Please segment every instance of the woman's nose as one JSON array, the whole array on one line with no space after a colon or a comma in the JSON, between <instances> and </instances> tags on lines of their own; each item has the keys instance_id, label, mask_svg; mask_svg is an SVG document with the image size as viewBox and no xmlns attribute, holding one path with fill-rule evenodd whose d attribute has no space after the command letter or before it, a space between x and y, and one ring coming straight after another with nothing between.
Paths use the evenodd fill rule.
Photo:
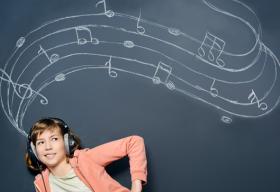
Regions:
<instances>
[{"instance_id":1,"label":"woman's nose","mask_svg":"<svg viewBox=\"0 0 280 192\"><path fill-rule=\"evenodd\" d=\"M52 149L52 145L50 141L46 141L45 144L45 150L49 150Z\"/></svg>"}]
</instances>

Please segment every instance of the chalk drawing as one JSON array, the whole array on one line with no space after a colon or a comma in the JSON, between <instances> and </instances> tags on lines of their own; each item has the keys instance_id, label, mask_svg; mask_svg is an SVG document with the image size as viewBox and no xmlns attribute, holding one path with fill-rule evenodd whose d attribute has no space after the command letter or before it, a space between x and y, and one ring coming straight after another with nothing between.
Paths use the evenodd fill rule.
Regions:
<instances>
[{"instance_id":1,"label":"chalk drawing","mask_svg":"<svg viewBox=\"0 0 280 192\"><path fill-rule=\"evenodd\" d=\"M224 113L220 120L229 125L232 121L231 117L254 118L266 115L273 111L279 102L280 90L280 79L278 75L280 71L279 61L275 55L261 40L261 30L260 23L253 24L244 18L219 8L208 1L201 0L202 5L207 7L215 14L221 14L240 22L247 26L251 30L254 43L250 49L239 53L234 53L227 50L229 42L221 36L209 31L203 31L200 39L193 37L180 29L143 19L143 11L136 16L120 13L107 9L106 0L96 2L96 9L102 8L102 13L69 16L52 20L31 31L17 40L14 51L8 59L3 68L0 68L0 100L3 111L10 122L22 135L28 136L23 126L23 120L30 105L38 99L42 105L48 105L48 99L42 93L50 84L63 83L68 80L70 74L85 70L100 69L105 71L110 77L115 78L122 73L128 73L139 78L144 78L159 86L163 85L169 90L181 93L187 96L200 101L216 108ZM85 56L95 58L104 58L105 63L92 64L86 65L77 63L72 66L66 66L53 74L47 74L47 78L43 75L48 69L78 56ZM140 57L136 58L112 52L101 52L100 46L112 47L125 50L124 52L133 51ZM236 0L232 0L235 4L244 8L258 21L256 14L245 4ZM71 40L63 43L58 36L68 34L73 36ZM116 32L132 38L116 37L112 42L112 37ZM269 79L262 90L256 89L265 79ZM177 43L188 41L197 47L190 47ZM56 45L50 46L46 43L50 38L57 41ZM134 28L125 25L126 22L135 23ZM252 76L251 70L258 69L259 73ZM96 35L95 30L107 32L101 35ZM193 62L185 63L186 58L194 58ZM99 23L98 17L103 17L108 18ZM126 66L125 64L119 65L122 60L131 64ZM131 70L131 65L138 65L137 69ZM250 62L246 61L247 56L253 58ZM144 54L155 60L147 60ZM204 66L197 69L197 65ZM152 42L147 45L143 42ZM145 71L140 68L145 66Z\"/></svg>"}]
</instances>

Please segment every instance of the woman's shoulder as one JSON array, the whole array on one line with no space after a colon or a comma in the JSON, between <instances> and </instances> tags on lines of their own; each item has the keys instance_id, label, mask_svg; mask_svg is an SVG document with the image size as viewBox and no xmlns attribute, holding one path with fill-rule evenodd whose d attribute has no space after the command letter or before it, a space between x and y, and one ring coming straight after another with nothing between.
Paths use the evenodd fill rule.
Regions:
<instances>
[{"instance_id":1,"label":"woman's shoulder","mask_svg":"<svg viewBox=\"0 0 280 192\"><path fill-rule=\"evenodd\" d=\"M76 149L74 152L73 158L74 157L78 157L80 154L85 152L89 150L91 148L85 148L81 149Z\"/></svg>"}]
</instances>

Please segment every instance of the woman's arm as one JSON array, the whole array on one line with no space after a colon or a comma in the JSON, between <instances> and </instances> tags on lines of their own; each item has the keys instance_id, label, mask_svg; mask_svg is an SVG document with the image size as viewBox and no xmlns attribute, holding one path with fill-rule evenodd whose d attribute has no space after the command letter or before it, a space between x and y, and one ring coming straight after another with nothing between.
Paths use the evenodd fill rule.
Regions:
<instances>
[{"instance_id":1,"label":"woman's arm","mask_svg":"<svg viewBox=\"0 0 280 192\"><path fill-rule=\"evenodd\" d=\"M102 166L106 166L112 162L122 158L123 157L128 156L129 158L130 169L132 184L137 179L141 181L145 184L147 181L147 162L145 149L144 140L142 137L135 135L127 137L118 140L112 141L96 147L87 151L87 152L96 163Z\"/></svg>"}]
</instances>

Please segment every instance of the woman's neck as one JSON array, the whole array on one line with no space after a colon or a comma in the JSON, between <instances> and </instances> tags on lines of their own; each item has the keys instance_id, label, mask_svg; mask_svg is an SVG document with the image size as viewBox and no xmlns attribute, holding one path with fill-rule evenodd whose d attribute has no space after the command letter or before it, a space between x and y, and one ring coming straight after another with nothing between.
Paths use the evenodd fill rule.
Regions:
<instances>
[{"instance_id":1,"label":"woman's neck","mask_svg":"<svg viewBox=\"0 0 280 192\"><path fill-rule=\"evenodd\" d=\"M66 175L72 168L70 164L66 161L62 162L57 166L53 167L48 167L48 168L53 175L55 176L62 177Z\"/></svg>"}]
</instances>

